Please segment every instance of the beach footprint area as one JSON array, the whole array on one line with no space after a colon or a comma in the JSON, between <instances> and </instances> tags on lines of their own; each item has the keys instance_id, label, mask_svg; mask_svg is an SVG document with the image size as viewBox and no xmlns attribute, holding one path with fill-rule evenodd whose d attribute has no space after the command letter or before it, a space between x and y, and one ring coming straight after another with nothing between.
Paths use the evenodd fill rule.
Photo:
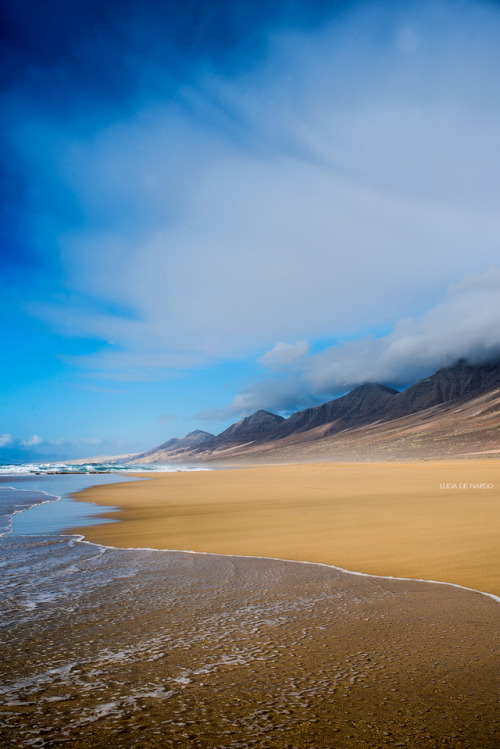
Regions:
<instances>
[{"instance_id":1,"label":"beach footprint area","mask_svg":"<svg viewBox=\"0 0 500 749\"><path fill-rule=\"evenodd\" d=\"M341 747L498 747L498 603L485 595L446 585L353 575L322 565L229 555L113 548L59 533L20 535L7 532L2 537L2 630L0 743L7 747L282 747L315 749ZM34 493L29 501L44 502L48 496ZM94 526L100 534L118 525Z\"/></svg>"}]
</instances>

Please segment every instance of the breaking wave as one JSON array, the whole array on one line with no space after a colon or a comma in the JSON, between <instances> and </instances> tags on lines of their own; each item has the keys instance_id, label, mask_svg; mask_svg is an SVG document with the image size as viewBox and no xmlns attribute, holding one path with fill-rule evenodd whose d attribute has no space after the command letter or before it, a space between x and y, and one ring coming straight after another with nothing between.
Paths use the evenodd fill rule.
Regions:
<instances>
[{"instance_id":1,"label":"breaking wave","mask_svg":"<svg viewBox=\"0 0 500 749\"><path fill-rule=\"evenodd\" d=\"M59 474L91 474L114 473L135 473L150 472L157 473L187 471L205 471L210 469L202 467L192 466L182 466L142 464L98 463L75 464L63 463L28 463L26 464L6 464L0 465L0 475L26 475Z\"/></svg>"}]
</instances>

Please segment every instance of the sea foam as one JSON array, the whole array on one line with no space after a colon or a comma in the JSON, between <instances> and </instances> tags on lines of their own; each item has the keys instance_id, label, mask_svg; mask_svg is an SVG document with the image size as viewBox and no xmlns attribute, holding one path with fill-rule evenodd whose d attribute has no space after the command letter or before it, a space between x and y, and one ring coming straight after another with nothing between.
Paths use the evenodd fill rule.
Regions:
<instances>
[{"instance_id":1,"label":"sea foam","mask_svg":"<svg viewBox=\"0 0 500 749\"><path fill-rule=\"evenodd\" d=\"M181 465L177 466L157 464L138 464L134 465L118 463L90 463L84 464L58 463L27 463L23 464L6 464L0 465L0 475L31 475L54 474L90 474L113 473L140 473L144 472L161 473L188 471L206 471L211 469L203 467Z\"/></svg>"}]
</instances>

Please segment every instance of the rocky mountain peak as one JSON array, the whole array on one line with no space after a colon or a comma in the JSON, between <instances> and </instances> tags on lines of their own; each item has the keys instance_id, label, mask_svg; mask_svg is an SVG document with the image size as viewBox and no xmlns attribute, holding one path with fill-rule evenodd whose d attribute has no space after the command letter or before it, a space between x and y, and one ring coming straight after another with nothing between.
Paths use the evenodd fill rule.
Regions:
<instances>
[{"instance_id":1,"label":"rocky mountain peak","mask_svg":"<svg viewBox=\"0 0 500 749\"><path fill-rule=\"evenodd\" d=\"M211 439L215 436L214 435L205 431L201 430L195 430L190 432L189 432L184 439L196 438L205 439L203 440Z\"/></svg>"},{"instance_id":2,"label":"rocky mountain peak","mask_svg":"<svg viewBox=\"0 0 500 749\"><path fill-rule=\"evenodd\" d=\"M225 444L233 444L253 441L265 438L270 435L277 426L284 421L283 417L264 410L258 410L249 416L232 425L227 429L215 438L212 444L218 446Z\"/></svg>"}]
</instances>

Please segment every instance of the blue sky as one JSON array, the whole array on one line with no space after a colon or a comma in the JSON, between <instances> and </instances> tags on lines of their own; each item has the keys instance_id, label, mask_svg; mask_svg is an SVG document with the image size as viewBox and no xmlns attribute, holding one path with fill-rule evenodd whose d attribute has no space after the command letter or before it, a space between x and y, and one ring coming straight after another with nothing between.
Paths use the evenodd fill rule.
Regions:
<instances>
[{"instance_id":1,"label":"blue sky","mask_svg":"<svg viewBox=\"0 0 500 749\"><path fill-rule=\"evenodd\" d=\"M330 399L366 381L378 381L401 388L462 356L480 362L500 353L500 94L500 5L495 2L316 2L297 0L222 2L94 1L37 3L33 0L4 0L2 87L1 329L3 358L0 415L0 461L126 453L141 450L199 427L215 433L260 407L285 414Z\"/></svg>"}]
</instances>

